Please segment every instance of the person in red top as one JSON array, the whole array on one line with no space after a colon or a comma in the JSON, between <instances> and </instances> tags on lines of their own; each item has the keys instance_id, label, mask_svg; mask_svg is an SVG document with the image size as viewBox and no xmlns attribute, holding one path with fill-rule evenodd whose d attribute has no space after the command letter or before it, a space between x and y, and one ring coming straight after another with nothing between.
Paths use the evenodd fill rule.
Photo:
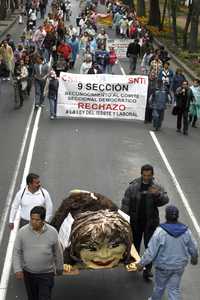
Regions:
<instances>
[{"instance_id":1,"label":"person in red top","mask_svg":"<svg viewBox=\"0 0 200 300\"><path fill-rule=\"evenodd\" d=\"M116 53L114 49L114 47L110 47L109 50L108 64L107 68L108 74L113 74L112 70L113 66L116 62L117 61L117 57Z\"/></svg>"},{"instance_id":2,"label":"person in red top","mask_svg":"<svg viewBox=\"0 0 200 300\"><path fill-rule=\"evenodd\" d=\"M67 44L63 42L60 42L59 46L57 48L57 52L58 54L62 54L63 56L66 60L69 59L70 55L72 51L71 47Z\"/></svg>"}]
</instances>

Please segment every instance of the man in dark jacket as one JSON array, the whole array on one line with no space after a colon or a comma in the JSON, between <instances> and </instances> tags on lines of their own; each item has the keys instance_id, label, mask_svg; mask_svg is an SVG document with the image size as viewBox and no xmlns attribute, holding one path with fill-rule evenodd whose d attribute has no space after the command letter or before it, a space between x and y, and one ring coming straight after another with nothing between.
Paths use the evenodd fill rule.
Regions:
<instances>
[{"instance_id":1,"label":"man in dark jacket","mask_svg":"<svg viewBox=\"0 0 200 300\"><path fill-rule=\"evenodd\" d=\"M138 56L140 55L140 46L138 40L136 39L135 41L130 43L128 46L126 56L129 57L130 63L130 74L134 74L136 69Z\"/></svg>"},{"instance_id":2,"label":"man in dark jacket","mask_svg":"<svg viewBox=\"0 0 200 300\"><path fill-rule=\"evenodd\" d=\"M152 165L144 165L141 169L141 177L134 179L129 185L129 186L125 192L122 202L121 210L130 216L130 222L132 229L133 237L133 241L137 251L140 252L140 248L143 235L145 248L147 248L148 243L154 232L156 228L159 224L159 214L158 207L167 204L169 201L167 194L164 190L155 180L153 176L154 172ZM150 263L143 272L143 276L146 281L152 276L151 269L152 265Z\"/></svg>"},{"instance_id":3,"label":"man in dark jacket","mask_svg":"<svg viewBox=\"0 0 200 300\"><path fill-rule=\"evenodd\" d=\"M190 104L193 100L194 97L191 89L189 88L188 81L184 80L182 83L181 87L179 87L176 91L176 104L178 108L177 119L177 132L181 132L182 122L182 118L183 120L183 133L184 135L188 135L188 114L190 106Z\"/></svg>"},{"instance_id":4,"label":"man in dark jacket","mask_svg":"<svg viewBox=\"0 0 200 300\"><path fill-rule=\"evenodd\" d=\"M56 74L54 70L53 69L50 73L50 76L48 90L48 96L50 107L50 119L52 120L56 117L57 105L57 98L59 82L57 78Z\"/></svg>"}]
</instances>

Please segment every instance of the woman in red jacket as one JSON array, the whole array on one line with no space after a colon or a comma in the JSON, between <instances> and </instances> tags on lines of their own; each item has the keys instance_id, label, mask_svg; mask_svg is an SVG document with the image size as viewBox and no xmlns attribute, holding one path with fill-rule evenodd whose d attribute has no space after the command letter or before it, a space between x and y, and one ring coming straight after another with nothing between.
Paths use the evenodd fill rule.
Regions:
<instances>
[{"instance_id":1,"label":"woman in red jacket","mask_svg":"<svg viewBox=\"0 0 200 300\"><path fill-rule=\"evenodd\" d=\"M117 61L117 57L116 53L114 49L114 47L110 47L109 50L108 64L107 67L108 74L113 74L112 70L113 66L116 62Z\"/></svg>"}]
</instances>

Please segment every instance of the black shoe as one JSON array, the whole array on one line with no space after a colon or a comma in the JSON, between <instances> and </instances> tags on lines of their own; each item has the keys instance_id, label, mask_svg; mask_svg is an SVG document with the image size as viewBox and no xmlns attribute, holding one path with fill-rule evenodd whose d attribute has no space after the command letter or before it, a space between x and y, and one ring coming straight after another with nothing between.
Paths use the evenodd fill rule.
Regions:
<instances>
[{"instance_id":1,"label":"black shoe","mask_svg":"<svg viewBox=\"0 0 200 300\"><path fill-rule=\"evenodd\" d=\"M193 128L197 128L197 127L194 123L192 126Z\"/></svg>"},{"instance_id":2,"label":"black shoe","mask_svg":"<svg viewBox=\"0 0 200 300\"><path fill-rule=\"evenodd\" d=\"M176 132L181 133L181 129L177 129Z\"/></svg>"},{"instance_id":3,"label":"black shoe","mask_svg":"<svg viewBox=\"0 0 200 300\"><path fill-rule=\"evenodd\" d=\"M188 132L186 131L183 132L184 135L188 135Z\"/></svg>"},{"instance_id":4,"label":"black shoe","mask_svg":"<svg viewBox=\"0 0 200 300\"><path fill-rule=\"evenodd\" d=\"M153 276L153 272L152 274L151 270L145 269L143 272L143 279L146 281L150 281Z\"/></svg>"}]
</instances>

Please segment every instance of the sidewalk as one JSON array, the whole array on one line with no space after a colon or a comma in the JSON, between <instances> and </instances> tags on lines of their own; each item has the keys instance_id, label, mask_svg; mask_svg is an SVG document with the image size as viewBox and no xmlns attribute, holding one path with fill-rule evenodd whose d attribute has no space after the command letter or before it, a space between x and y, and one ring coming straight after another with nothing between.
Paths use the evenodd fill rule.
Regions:
<instances>
[{"instance_id":1,"label":"sidewalk","mask_svg":"<svg viewBox=\"0 0 200 300\"><path fill-rule=\"evenodd\" d=\"M0 20L0 40L2 39L5 34L9 33L9 31L15 24L18 21L19 15L21 11L20 9L16 10L15 9L14 13L12 13L9 17L4 20Z\"/></svg>"}]
</instances>

